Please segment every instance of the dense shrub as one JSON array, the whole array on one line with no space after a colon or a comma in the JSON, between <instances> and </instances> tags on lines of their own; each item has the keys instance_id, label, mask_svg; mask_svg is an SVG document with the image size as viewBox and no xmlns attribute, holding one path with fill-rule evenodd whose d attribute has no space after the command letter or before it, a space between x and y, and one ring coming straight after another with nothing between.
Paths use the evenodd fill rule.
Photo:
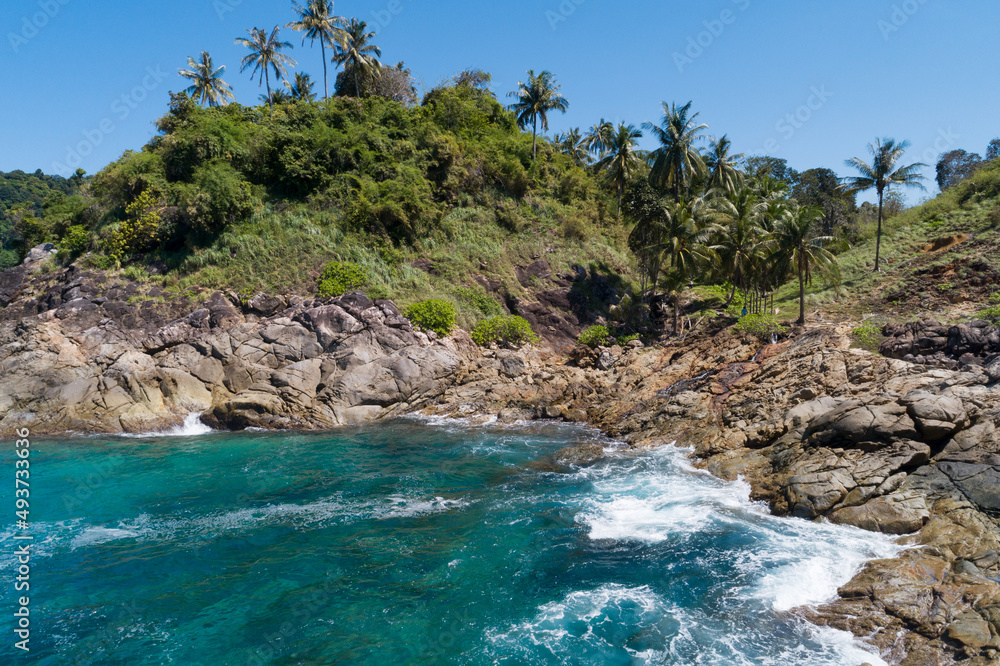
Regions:
<instances>
[{"instance_id":1,"label":"dense shrub","mask_svg":"<svg viewBox=\"0 0 1000 666\"><path fill-rule=\"evenodd\" d=\"M595 325L584 330L578 338L578 344L593 347L604 346L615 342L614 338L607 327L602 325Z\"/></svg>"},{"instance_id":2,"label":"dense shrub","mask_svg":"<svg viewBox=\"0 0 1000 666\"><path fill-rule=\"evenodd\" d=\"M741 317L735 327L738 330L749 333L763 341L767 342L772 340L774 336L784 334L787 330L777 320L775 316L766 314L750 314Z\"/></svg>"},{"instance_id":3,"label":"dense shrub","mask_svg":"<svg viewBox=\"0 0 1000 666\"><path fill-rule=\"evenodd\" d=\"M495 317L504 314L504 309L497 300L482 290L463 286L456 288L455 293L461 301L473 307L486 317Z\"/></svg>"},{"instance_id":4,"label":"dense shrub","mask_svg":"<svg viewBox=\"0 0 1000 666\"><path fill-rule=\"evenodd\" d=\"M417 328L427 331L432 331L440 337L444 337L450 334L456 323L456 313L453 303L439 299L432 299L414 304L405 309L404 314Z\"/></svg>"},{"instance_id":5,"label":"dense shrub","mask_svg":"<svg viewBox=\"0 0 1000 666\"><path fill-rule=\"evenodd\" d=\"M65 260L70 259L78 256L89 248L91 241L90 235L83 225L75 225L68 228L66 233L59 242L59 260Z\"/></svg>"},{"instance_id":6,"label":"dense shrub","mask_svg":"<svg viewBox=\"0 0 1000 666\"><path fill-rule=\"evenodd\" d=\"M320 277L319 296L325 298L338 297L350 291L362 288L370 279L363 268L352 262L331 262L325 268Z\"/></svg>"},{"instance_id":7,"label":"dense shrub","mask_svg":"<svg viewBox=\"0 0 1000 666\"><path fill-rule=\"evenodd\" d=\"M851 336L856 345L860 348L872 351L877 351L884 337L882 333L882 327L874 321L868 320L852 330Z\"/></svg>"},{"instance_id":8,"label":"dense shrub","mask_svg":"<svg viewBox=\"0 0 1000 666\"><path fill-rule=\"evenodd\" d=\"M136 254L154 249L159 241L158 230L159 232L161 206L158 197L151 189L147 189L126 207L126 218L112 233L106 242L105 251L114 262L119 263Z\"/></svg>"},{"instance_id":9,"label":"dense shrub","mask_svg":"<svg viewBox=\"0 0 1000 666\"><path fill-rule=\"evenodd\" d=\"M203 234L215 234L223 230L229 225L250 215L257 203L250 186L234 168L223 160L213 160L195 170L192 183L180 186L178 200L183 216L192 229Z\"/></svg>"},{"instance_id":10,"label":"dense shrub","mask_svg":"<svg viewBox=\"0 0 1000 666\"><path fill-rule=\"evenodd\" d=\"M488 346L493 343L506 344L517 346L536 342L538 338L531 328L530 324L522 317L514 315L501 315L480 321L471 332L471 336L474 342L481 346Z\"/></svg>"}]
</instances>

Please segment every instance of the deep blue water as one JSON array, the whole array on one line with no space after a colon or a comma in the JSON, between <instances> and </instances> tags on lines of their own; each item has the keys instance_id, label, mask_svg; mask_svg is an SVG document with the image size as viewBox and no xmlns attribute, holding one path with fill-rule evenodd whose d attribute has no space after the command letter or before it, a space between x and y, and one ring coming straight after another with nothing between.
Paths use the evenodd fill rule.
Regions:
<instances>
[{"instance_id":1,"label":"deep blue water","mask_svg":"<svg viewBox=\"0 0 1000 666\"><path fill-rule=\"evenodd\" d=\"M830 598L866 559L892 556L899 548L883 537L854 529L772 517L750 501L745 484L722 482L688 465L685 451L671 447L639 454L621 451L589 430L570 426L474 427L456 422L404 420L320 434L252 433L35 442L32 455L31 533L35 538L31 577L32 651L26 656L13 649L13 526L0 536L4 626L0 662L49 664L593 664L846 665L883 663L844 633L811 627L790 609ZM561 468L550 463L552 454L565 446L595 441L613 450L608 458L589 468ZM1 505L13 515L14 457L9 446L0 453Z\"/></svg>"}]
</instances>

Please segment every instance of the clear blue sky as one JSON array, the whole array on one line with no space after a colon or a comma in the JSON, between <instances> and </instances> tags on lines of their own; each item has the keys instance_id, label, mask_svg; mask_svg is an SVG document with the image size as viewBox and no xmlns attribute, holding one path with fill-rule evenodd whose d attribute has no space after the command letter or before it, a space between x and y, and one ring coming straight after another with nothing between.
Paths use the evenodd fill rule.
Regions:
<instances>
[{"instance_id":1,"label":"clear blue sky","mask_svg":"<svg viewBox=\"0 0 1000 666\"><path fill-rule=\"evenodd\" d=\"M634 0L508 0L504 2L462 2L454 0L337 0L335 13L365 19L376 29L386 63L407 62L425 90L465 68L478 67L494 74L494 90L503 98L529 68L552 70L571 104L568 114L553 116L551 131L592 124L602 117L638 124L659 118L661 101L693 102L713 135L729 134L738 152L779 155L799 170L825 165L845 176L844 159L865 153L867 143L879 135L911 140L910 162L934 158L944 149L961 148L981 153L1000 132L1000 91L995 70L1000 59L1000 7L995 0L843 0L836 2L777 0L638 1ZM223 65L241 103L255 104L260 90L248 74L238 72L244 50L232 42L249 27L283 25L294 18L290 3L279 0L175 0L157 3L91 0L5 0L0 6L0 54L6 95L0 110L0 169L53 172L76 152L83 168L93 174L128 149L139 149L155 132L152 122L165 112L169 93L186 87L176 70L204 49ZM299 34L283 30L301 70L320 80L322 69L319 47L302 46ZM933 169L926 170L932 192Z\"/></svg>"}]
</instances>

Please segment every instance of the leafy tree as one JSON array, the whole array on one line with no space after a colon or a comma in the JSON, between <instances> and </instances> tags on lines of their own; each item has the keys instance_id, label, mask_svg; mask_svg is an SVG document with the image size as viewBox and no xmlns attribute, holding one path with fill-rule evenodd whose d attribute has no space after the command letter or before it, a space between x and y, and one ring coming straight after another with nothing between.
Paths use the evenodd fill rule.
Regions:
<instances>
[{"instance_id":1,"label":"leafy tree","mask_svg":"<svg viewBox=\"0 0 1000 666\"><path fill-rule=\"evenodd\" d=\"M381 49L372 42L376 32L367 32L367 23L352 17L343 27L332 61L345 67L351 66L355 85L355 96L361 98L361 77L377 77L382 69L382 63L377 59L381 57Z\"/></svg>"},{"instance_id":2,"label":"leafy tree","mask_svg":"<svg viewBox=\"0 0 1000 666\"><path fill-rule=\"evenodd\" d=\"M987 149L986 156L986 160L992 161L1000 158L1000 138L994 138L990 143Z\"/></svg>"},{"instance_id":3,"label":"leafy tree","mask_svg":"<svg viewBox=\"0 0 1000 666\"><path fill-rule=\"evenodd\" d=\"M568 110L569 103L565 97L559 93L560 88L551 72L543 71L536 76L533 70L528 70L528 82L518 82L518 90L510 92L508 96L518 100L511 106L511 110L515 112L519 126L525 130L530 123L533 130L532 152L533 158L537 158L537 133L539 121L543 130L548 130L548 112L553 111L560 111L564 113Z\"/></svg>"},{"instance_id":4,"label":"leafy tree","mask_svg":"<svg viewBox=\"0 0 1000 666\"><path fill-rule=\"evenodd\" d=\"M207 51L201 51L201 61L196 61L188 56L188 64L191 69L179 69L179 75L192 81L192 85L184 91L193 99L202 104L206 104L211 107L223 104L235 98L232 88L221 78L226 69L225 65L215 68L211 57Z\"/></svg>"},{"instance_id":5,"label":"leafy tree","mask_svg":"<svg viewBox=\"0 0 1000 666\"><path fill-rule=\"evenodd\" d=\"M661 124L657 125L649 122L643 124L643 128L649 131L659 142L661 146L650 155L653 162L650 175L651 182L656 186L670 191L675 201L680 201L682 195L686 193L694 177L702 177L706 175L705 163L695 144L700 138L701 131L707 129L708 125L696 123L699 113L691 114L692 101L681 107L664 102Z\"/></svg>"},{"instance_id":6,"label":"leafy tree","mask_svg":"<svg viewBox=\"0 0 1000 666\"><path fill-rule=\"evenodd\" d=\"M270 105L273 110L273 98L269 83L269 70L273 70L276 80L280 80L287 75L287 67L296 65L295 60L281 52L284 48L292 48L291 43L279 41L279 27L275 26L269 35L264 29L255 28L248 30L249 38L239 37L235 39L235 43L250 49L251 53L243 58L241 62L241 72L252 67L252 76L256 76L260 72L260 76L264 79Z\"/></svg>"},{"instance_id":7,"label":"leafy tree","mask_svg":"<svg viewBox=\"0 0 1000 666\"><path fill-rule=\"evenodd\" d=\"M855 196L851 193L845 192L840 186L840 178L832 170L824 168L806 170L798 175L791 189L791 195L800 205L821 208L824 213L823 234L832 235L836 229L847 226L855 212L856 206Z\"/></svg>"},{"instance_id":8,"label":"leafy tree","mask_svg":"<svg viewBox=\"0 0 1000 666\"><path fill-rule=\"evenodd\" d=\"M936 165L936 181L941 190L944 191L958 184L972 175L984 162L978 154L959 149L943 154Z\"/></svg>"},{"instance_id":9,"label":"leafy tree","mask_svg":"<svg viewBox=\"0 0 1000 666\"><path fill-rule=\"evenodd\" d=\"M452 79L455 86L464 86L486 92L489 90L489 86L492 81L492 75L480 69L470 69L461 72Z\"/></svg>"},{"instance_id":10,"label":"leafy tree","mask_svg":"<svg viewBox=\"0 0 1000 666\"><path fill-rule=\"evenodd\" d=\"M324 99L329 98L328 91L327 60L325 53L325 48L328 44L332 45L338 42L341 36L341 30L339 26L343 19L334 15L334 8L332 0L310 0L304 7L297 2L293 2L293 7L299 16L297 21L289 22L285 27L301 32L303 36L303 45L308 38L311 43L320 42L324 69Z\"/></svg>"},{"instance_id":11,"label":"leafy tree","mask_svg":"<svg viewBox=\"0 0 1000 666\"><path fill-rule=\"evenodd\" d=\"M350 64L338 75L335 87L335 94L342 97L353 96L356 92L355 84L360 83L360 97L380 97L384 99L395 101L408 106L416 103L418 99L415 83L410 70L401 61L395 68L383 66L378 72L369 72L360 74L355 78L355 66Z\"/></svg>"},{"instance_id":12,"label":"leafy tree","mask_svg":"<svg viewBox=\"0 0 1000 666\"><path fill-rule=\"evenodd\" d=\"M744 156L743 154L730 155L732 145L726 134L719 139L712 142L709 153L705 156L705 164L709 173L707 187L712 188L717 188L730 195L735 194L742 182L743 175L737 166Z\"/></svg>"},{"instance_id":13,"label":"leafy tree","mask_svg":"<svg viewBox=\"0 0 1000 666\"><path fill-rule=\"evenodd\" d=\"M766 176L783 182L789 186L796 180L798 175L796 171L788 167L787 160L770 156L752 156L744 158L745 171L748 176L752 178L759 179Z\"/></svg>"},{"instance_id":14,"label":"leafy tree","mask_svg":"<svg viewBox=\"0 0 1000 666\"><path fill-rule=\"evenodd\" d=\"M893 138L876 139L875 144L869 144L869 150L873 157L871 165L858 157L848 160L847 165L856 169L861 175L847 178L843 186L845 191L853 193L875 189L878 195L879 207L875 264L874 272L880 271L880 251L884 205L884 197L886 190L894 186L918 187L924 189L920 182L923 178L918 169L928 165L921 163L916 163L900 167L900 161L910 144L906 141L897 143Z\"/></svg>"},{"instance_id":15,"label":"leafy tree","mask_svg":"<svg viewBox=\"0 0 1000 666\"><path fill-rule=\"evenodd\" d=\"M642 160L639 154L637 140L644 135L633 125L626 125L621 122L607 140L605 157L597 164L598 169L607 172L618 192L618 214L621 215L623 195L626 183L631 179L637 168L641 166Z\"/></svg>"},{"instance_id":16,"label":"leafy tree","mask_svg":"<svg viewBox=\"0 0 1000 666\"><path fill-rule=\"evenodd\" d=\"M309 74L300 72L296 72L294 79L294 83L290 83L286 80L284 83L290 97L299 101L310 102L314 101L316 97L312 90L314 85Z\"/></svg>"},{"instance_id":17,"label":"leafy tree","mask_svg":"<svg viewBox=\"0 0 1000 666\"><path fill-rule=\"evenodd\" d=\"M818 272L839 283L840 273L836 257L821 246L825 242L829 242L833 238L813 236L813 225L823 218L822 211L816 208L795 206L791 209L788 214L778 225L769 242L769 260L775 274L780 275L792 274L797 276L799 284L800 315L797 323L801 325L805 324L805 284L811 284L814 272Z\"/></svg>"},{"instance_id":18,"label":"leafy tree","mask_svg":"<svg viewBox=\"0 0 1000 666\"><path fill-rule=\"evenodd\" d=\"M761 244L766 232L761 225L761 218L767 204L759 198L750 187L743 186L730 198L720 200L719 211L727 222L724 234L720 234L716 247L720 270L727 281L732 284L732 289L726 303L727 307L732 301L737 288L745 295L751 286L757 287L762 280L758 279L761 267Z\"/></svg>"}]
</instances>

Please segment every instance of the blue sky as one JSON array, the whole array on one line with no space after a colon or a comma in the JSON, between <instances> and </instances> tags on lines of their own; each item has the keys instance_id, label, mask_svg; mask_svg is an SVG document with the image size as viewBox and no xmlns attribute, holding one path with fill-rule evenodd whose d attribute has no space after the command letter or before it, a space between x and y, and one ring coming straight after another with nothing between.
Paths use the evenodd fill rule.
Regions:
<instances>
[{"instance_id":1,"label":"blue sky","mask_svg":"<svg viewBox=\"0 0 1000 666\"><path fill-rule=\"evenodd\" d=\"M661 101L693 102L712 135L729 134L737 151L782 157L799 170L825 165L846 176L845 158L865 154L866 145L877 136L892 136L914 144L907 161L934 161L939 153L956 147L982 153L991 139L1000 135L1000 91L995 74L1000 51L994 28L1000 23L1000 6L993 0L842 0L835 2L776 0L710 0L699 2L617 0L508 0L504 2L460 2L456 0L337 0L334 12L367 20L377 33L386 63L406 62L426 90L464 68L479 67L494 74L494 91L503 98L529 68L552 70L571 104L568 114L552 116L551 131L590 126L600 118L638 124L659 118ZM241 104L255 104L261 89L238 65L245 51L232 42L248 28L283 25L294 18L290 3L283 0L176 0L154 3L90 0L5 0L0 7L0 58L5 74L5 101L0 107L0 170L55 171L78 160L92 174L128 149L139 149L155 132L152 122L165 112L170 91L186 87L176 70L205 49L223 66ZM290 54L317 80L322 77L321 53L288 29L283 36L296 45ZM928 187L933 192L933 169L927 169Z\"/></svg>"}]
</instances>

